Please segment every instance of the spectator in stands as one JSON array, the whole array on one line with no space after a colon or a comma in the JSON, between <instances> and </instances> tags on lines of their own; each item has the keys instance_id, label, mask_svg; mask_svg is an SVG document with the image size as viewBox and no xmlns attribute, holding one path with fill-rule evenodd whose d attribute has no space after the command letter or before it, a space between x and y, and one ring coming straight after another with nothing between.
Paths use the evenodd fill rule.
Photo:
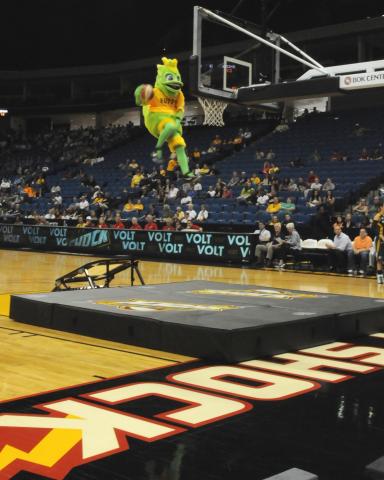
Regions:
<instances>
[{"instance_id":1,"label":"spectator in stands","mask_svg":"<svg viewBox=\"0 0 384 480\"><path fill-rule=\"evenodd\" d=\"M261 160L260 161L264 160L265 154L262 150L258 149L256 149L255 157L257 161Z\"/></svg>"},{"instance_id":2,"label":"spectator in stands","mask_svg":"<svg viewBox=\"0 0 384 480\"><path fill-rule=\"evenodd\" d=\"M304 192L308 189L308 185L306 181L305 181L303 177L299 177L297 181L297 185L298 189L300 192Z\"/></svg>"},{"instance_id":3,"label":"spectator in stands","mask_svg":"<svg viewBox=\"0 0 384 480\"><path fill-rule=\"evenodd\" d=\"M324 205L329 215L333 215L334 211L335 202L335 198L331 190L327 190L326 195L323 200L322 202Z\"/></svg>"},{"instance_id":4,"label":"spectator in stands","mask_svg":"<svg viewBox=\"0 0 384 480\"><path fill-rule=\"evenodd\" d=\"M201 175L201 173L200 175L201 169L199 163L196 163L194 171L195 176L198 177Z\"/></svg>"},{"instance_id":5,"label":"spectator in stands","mask_svg":"<svg viewBox=\"0 0 384 480\"><path fill-rule=\"evenodd\" d=\"M331 178L327 178L323 185L323 190L326 191L331 191L335 190L335 185Z\"/></svg>"},{"instance_id":6,"label":"spectator in stands","mask_svg":"<svg viewBox=\"0 0 384 480\"><path fill-rule=\"evenodd\" d=\"M240 178L237 172L235 171L234 171L231 178L230 179L227 184L230 188L235 186L239 184L240 180Z\"/></svg>"},{"instance_id":7,"label":"spectator in stands","mask_svg":"<svg viewBox=\"0 0 384 480\"><path fill-rule=\"evenodd\" d=\"M272 266L272 262L274 257L279 251L282 248L283 242L281 230L281 224L276 222L273 226L273 230L272 234L271 239L267 246L267 252L266 256L267 260L267 266Z\"/></svg>"},{"instance_id":8,"label":"spectator in stands","mask_svg":"<svg viewBox=\"0 0 384 480\"><path fill-rule=\"evenodd\" d=\"M84 227L87 228L94 228L95 224L91 216L87 216L86 219L86 221Z\"/></svg>"},{"instance_id":9,"label":"spectator in stands","mask_svg":"<svg viewBox=\"0 0 384 480\"><path fill-rule=\"evenodd\" d=\"M204 204L202 204L199 212L196 219L199 223L203 223L204 222L208 219L209 215L209 213Z\"/></svg>"},{"instance_id":10,"label":"spectator in stands","mask_svg":"<svg viewBox=\"0 0 384 480\"><path fill-rule=\"evenodd\" d=\"M315 179L318 178L313 170L310 170L307 178L307 184L310 185L315 182Z\"/></svg>"},{"instance_id":11,"label":"spectator in stands","mask_svg":"<svg viewBox=\"0 0 384 480\"><path fill-rule=\"evenodd\" d=\"M292 213L296 210L296 206L291 197L287 197L286 201L285 202L281 202L281 211L285 213Z\"/></svg>"},{"instance_id":12,"label":"spectator in stands","mask_svg":"<svg viewBox=\"0 0 384 480\"><path fill-rule=\"evenodd\" d=\"M142 172L138 169L134 175L132 176L131 183L131 188L135 188L138 187L144 178L144 176Z\"/></svg>"},{"instance_id":13,"label":"spectator in stands","mask_svg":"<svg viewBox=\"0 0 384 480\"><path fill-rule=\"evenodd\" d=\"M130 197L127 202L124 204L123 209L124 212L141 212L144 208L144 206L140 200L135 201L134 203Z\"/></svg>"},{"instance_id":14,"label":"spectator in stands","mask_svg":"<svg viewBox=\"0 0 384 480\"><path fill-rule=\"evenodd\" d=\"M207 164L205 162L204 164L200 169L200 175L208 175L210 171L210 170Z\"/></svg>"},{"instance_id":15,"label":"spectator in stands","mask_svg":"<svg viewBox=\"0 0 384 480\"><path fill-rule=\"evenodd\" d=\"M61 207L62 203L63 203L63 199L60 192L59 191L55 193L54 194L52 200L52 204L57 207Z\"/></svg>"},{"instance_id":16,"label":"spectator in stands","mask_svg":"<svg viewBox=\"0 0 384 480\"><path fill-rule=\"evenodd\" d=\"M44 215L44 218L47 220L51 220L56 219L55 210L54 208L50 208L47 213L47 214Z\"/></svg>"},{"instance_id":17,"label":"spectator in stands","mask_svg":"<svg viewBox=\"0 0 384 480\"><path fill-rule=\"evenodd\" d=\"M222 198L225 199L229 199L233 197L232 191L226 186L223 187Z\"/></svg>"},{"instance_id":18,"label":"spectator in stands","mask_svg":"<svg viewBox=\"0 0 384 480\"><path fill-rule=\"evenodd\" d=\"M381 148L375 148L372 155L372 159L375 160L382 160L383 158L383 154L381 150Z\"/></svg>"},{"instance_id":19,"label":"spectator in stands","mask_svg":"<svg viewBox=\"0 0 384 480\"><path fill-rule=\"evenodd\" d=\"M267 153L265 158L266 158L267 161L272 162L274 161L276 156L272 149L269 149Z\"/></svg>"},{"instance_id":20,"label":"spectator in stands","mask_svg":"<svg viewBox=\"0 0 384 480\"><path fill-rule=\"evenodd\" d=\"M177 169L178 165L175 154L171 154L170 158L168 162L166 170L168 175L172 178L176 177L175 176L175 170Z\"/></svg>"},{"instance_id":21,"label":"spectator in stands","mask_svg":"<svg viewBox=\"0 0 384 480\"><path fill-rule=\"evenodd\" d=\"M239 132L233 139L232 143L233 143L235 150L239 151L244 145L244 139L242 135L243 134Z\"/></svg>"},{"instance_id":22,"label":"spectator in stands","mask_svg":"<svg viewBox=\"0 0 384 480\"><path fill-rule=\"evenodd\" d=\"M124 223L122 221L120 212L116 212L114 220L113 228L116 229L124 229L125 227Z\"/></svg>"},{"instance_id":23,"label":"spectator in stands","mask_svg":"<svg viewBox=\"0 0 384 480\"><path fill-rule=\"evenodd\" d=\"M142 230L142 228L138 221L137 217L132 217L131 220L131 224L129 228L129 229L134 230Z\"/></svg>"},{"instance_id":24,"label":"spectator in stands","mask_svg":"<svg viewBox=\"0 0 384 480\"><path fill-rule=\"evenodd\" d=\"M193 158L195 162L200 160L201 156L201 154L200 150L196 147L195 147L192 153L192 158Z\"/></svg>"},{"instance_id":25,"label":"spectator in stands","mask_svg":"<svg viewBox=\"0 0 384 480\"><path fill-rule=\"evenodd\" d=\"M344 222L344 226L343 230L351 239L351 237L354 233L354 231L356 228L356 226L352 219L352 214L350 213L346 213L345 215Z\"/></svg>"},{"instance_id":26,"label":"spectator in stands","mask_svg":"<svg viewBox=\"0 0 384 480\"><path fill-rule=\"evenodd\" d=\"M184 218L185 218L185 214L181 208L182 207L178 207L177 206L176 211L174 216L175 220L179 220L181 223Z\"/></svg>"},{"instance_id":27,"label":"spectator in stands","mask_svg":"<svg viewBox=\"0 0 384 480\"><path fill-rule=\"evenodd\" d=\"M278 197L273 197L270 201L270 202L266 210L268 214L269 213L274 213L272 214L278 213L281 209L281 204Z\"/></svg>"},{"instance_id":28,"label":"spectator in stands","mask_svg":"<svg viewBox=\"0 0 384 480\"><path fill-rule=\"evenodd\" d=\"M284 240L279 253L281 256L280 267L283 267L285 262L288 255L292 255L296 259L297 252L301 250L301 239L299 234L295 228L294 222L291 222L286 225L287 233L288 233Z\"/></svg>"},{"instance_id":29,"label":"spectator in stands","mask_svg":"<svg viewBox=\"0 0 384 480\"><path fill-rule=\"evenodd\" d=\"M366 200L367 199L361 198L356 205L352 207L352 211L355 213L364 214L364 215L368 215L368 206Z\"/></svg>"},{"instance_id":30,"label":"spectator in stands","mask_svg":"<svg viewBox=\"0 0 384 480\"><path fill-rule=\"evenodd\" d=\"M338 151L333 151L330 157L330 161L334 162L335 161L340 161L342 160L342 156L340 152Z\"/></svg>"},{"instance_id":31,"label":"spectator in stands","mask_svg":"<svg viewBox=\"0 0 384 480\"><path fill-rule=\"evenodd\" d=\"M174 231L175 229L174 222L173 218L169 217L165 218L165 223L162 228L163 231Z\"/></svg>"},{"instance_id":32,"label":"spectator in stands","mask_svg":"<svg viewBox=\"0 0 384 480\"><path fill-rule=\"evenodd\" d=\"M186 228L184 228L180 231L187 231L185 232L192 231L202 231L202 227L199 226L195 224L190 220L188 220L186 224Z\"/></svg>"},{"instance_id":33,"label":"spectator in stands","mask_svg":"<svg viewBox=\"0 0 384 480\"><path fill-rule=\"evenodd\" d=\"M369 258L369 254L373 244L371 237L367 234L367 230L364 228L360 228L360 234L354 238L352 245L352 249L348 250L348 274L353 275L357 275L356 264L359 263L359 275L366 275Z\"/></svg>"},{"instance_id":34,"label":"spectator in stands","mask_svg":"<svg viewBox=\"0 0 384 480\"><path fill-rule=\"evenodd\" d=\"M250 178L250 181L252 185L259 185L261 182L261 180L259 176L255 173L253 173Z\"/></svg>"},{"instance_id":35,"label":"spectator in stands","mask_svg":"<svg viewBox=\"0 0 384 480\"><path fill-rule=\"evenodd\" d=\"M242 204L248 204L252 203L253 198L255 194L255 191L251 184L252 183L248 180L242 189L239 196L237 197L237 201Z\"/></svg>"},{"instance_id":36,"label":"spectator in stands","mask_svg":"<svg viewBox=\"0 0 384 480\"><path fill-rule=\"evenodd\" d=\"M194 183L193 190L195 193L196 191L198 195L202 190L202 184L198 181Z\"/></svg>"},{"instance_id":37,"label":"spectator in stands","mask_svg":"<svg viewBox=\"0 0 384 480\"><path fill-rule=\"evenodd\" d=\"M280 191L288 191L288 186L290 182L290 181L289 177L284 177L282 181L280 183L279 187Z\"/></svg>"},{"instance_id":38,"label":"spectator in stands","mask_svg":"<svg viewBox=\"0 0 384 480\"><path fill-rule=\"evenodd\" d=\"M37 192L36 191L29 183L25 183L25 185L23 189L23 191L29 199L30 198L34 198L37 196Z\"/></svg>"},{"instance_id":39,"label":"spectator in stands","mask_svg":"<svg viewBox=\"0 0 384 480\"><path fill-rule=\"evenodd\" d=\"M194 209L194 207L192 203L189 203L187 207L188 219L192 221L196 219L197 217L197 213Z\"/></svg>"},{"instance_id":40,"label":"spectator in stands","mask_svg":"<svg viewBox=\"0 0 384 480\"><path fill-rule=\"evenodd\" d=\"M192 202L192 197L191 195L184 192L181 192L180 194L181 198L180 201L180 205L186 205Z\"/></svg>"},{"instance_id":41,"label":"spectator in stands","mask_svg":"<svg viewBox=\"0 0 384 480\"><path fill-rule=\"evenodd\" d=\"M280 221L278 216L276 215L271 215L271 219L270 220L269 225L273 227L278 224L280 227L281 228L282 226L281 221Z\"/></svg>"},{"instance_id":42,"label":"spectator in stands","mask_svg":"<svg viewBox=\"0 0 384 480\"><path fill-rule=\"evenodd\" d=\"M103 216L102 214L99 218L98 223L98 228L103 228L101 229L108 228L109 228L106 222L104 214Z\"/></svg>"},{"instance_id":43,"label":"spectator in stands","mask_svg":"<svg viewBox=\"0 0 384 480\"><path fill-rule=\"evenodd\" d=\"M318 150L319 149L315 149L313 153L311 154L310 159L311 162L316 162L316 163L321 161L321 156Z\"/></svg>"},{"instance_id":44,"label":"spectator in stands","mask_svg":"<svg viewBox=\"0 0 384 480\"><path fill-rule=\"evenodd\" d=\"M171 184L169 190L169 191L166 197L169 200L174 200L178 197L179 191L179 189L173 184Z\"/></svg>"},{"instance_id":45,"label":"spectator in stands","mask_svg":"<svg viewBox=\"0 0 384 480\"><path fill-rule=\"evenodd\" d=\"M12 184L10 179L8 178L2 178L2 180L0 186L0 191L6 193L7 193L11 190L11 186Z\"/></svg>"},{"instance_id":46,"label":"spectator in stands","mask_svg":"<svg viewBox=\"0 0 384 480\"><path fill-rule=\"evenodd\" d=\"M133 175L133 173L138 171L139 170L139 166L138 162L134 159L133 159L129 161L128 166L128 171L130 171Z\"/></svg>"},{"instance_id":47,"label":"spectator in stands","mask_svg":"<svg viewBox=\"0 0 384 480\"><path fill-rule=\"evenodd\" d=\"M346 261L347 259L348 251L352 249L352 243L348 235L342 232L340 225L334 225L334 232L335 234L333 242L325 245L328 250L328 266L330 271L334 270L335 271L341 273L345 268Z\"/></svg>"},{"instance_id":48,"label":"spectator in stands","mask_svg":"<svg viewBox=\"0 0 384 480\"><path fill-rule=\"evenodd\" d=\"M144 230L158 230L158 226L154 219L152 215L148 214L145 219L146 221L146 223L144 227Z\"/></svg>"},{"instance_id":49,"label":"spectator in stands","mask_svg":"<svg viewBox=\"0 0 384 480\"><path fill-rule=\"evenodd\" d=\"M263 265L265 260L266 252L267 254L268 245L271 239L271 235L270 231L266 227L266 226L263 222L259 222L257 231L255 230L254 234L258 235L258 243L255 249L255 255L256 261L258 265Z\"/></svg>"},{"instance_id":50,"label":"spectator in stands","mask_svg":"<svg viewBox=\"0 0 384 480\"><path fill-rule=\"evenodd\" d=\"M382 201L379 195L375 195L373 198L372 202L370 202L369 207L369 214L376 214L381 209Z\"/></svg>"},{"instance_id":51,"label":"spectator in stands","mask_svg":"<svg viewBox=\"0 0 384 480\"><path fill-rule=\"evenodd\" d=\"M220 135L217 134L212 141L211 144L212 145L217 148L218 147L222 144L222 140L220 136Z\"/></svg>"},{"instance_id":52,"label":"spectator in stands","mask_svg":"<svg viewBox=\"0 0 384 480\"><path fill-rule=\"evenodd\" d=\"M365 148L363 148L362 152L361 152L359 157L359 161L364 161L371 160L370 156L369 155L368 150Z\"/></svg>"},{"instance_id":53,"label":"spectator in stands","mask_svg":"<svg viewBox=\"0 0 384 480\"><path fill-rule=\"evenodd\" d=\"M244 171L242 171L240 176L238 184L241 185L245 185L248 181L247 173Z\"/></svg>"},{"instance_id":54,"label":"spectator in stands","mask_svg":"<svg viewBox=\"0 0 384 480\"><path fill-rule=\"evenodd\" d=\"M320 191L318 190L312 190L309 196L309 201L308 199L307 206L310 207L315 208L319 207L322 203L322 199L320 195Z\"/></svg>"},{"instance_id":55,"label":"spectator in stands","mask_svg":"<svg viewBox=\"0 0 384 480\"><path fill-rule=\"evenodd\" d=\"M316 215L311 217L310 224L315 239L321 239L328 236L331 228L330 221L330 215L322 204L318 209Z\"/></svg>"},{"instance_id":56,"label":"spectator in stands","mask_svg":"<svg viewBox=\"0 0 384 480\"><path fill-rule=\"evenodd\" d=\"M321 185L319 177L315 177L314 181L310 184L310 188L312 191L316 191L317 189L319 192L322 188L322 183Z\"/></svg>"},{"instance_id":57,"label":"spectator in stands","mask_svg":"<svg viewBox=\"0 0 384 480\"><path fill-rule=\"evenodd\" d=\"M216 197L216 191L212 185L211 184L208 188L208 189L206 193L206 197L208 198L212 198Z\"/></svg>"},{"instance_id":58,"label":"spectator in stands","mask_svg":"<svg viewBox=\"0 0 384 480\"><path fill-rule=\"evenodd\" d=\"M298 191L298 186L294 178L290 178L287 187L287 191L292 192L294 192Z\"/></svg>"},{"instance_id":59,"label":"spectator in stands","mask_svg":"<svg viewBox=\"0 0 384 480\"><path fill-rule=\"evenodd\" d=\"M79 209L84 212L89 210L89 203L85 195L84 195L80 197L79 205Z\"/></svg>"},{"instance_id":60,"label":"spectator in stands","mask_svg":"<svg viewBox=\"0 0 384 480\"><path fill-rule=\"evenodd\" d=\"M261 206L268 204L270 197L263 188L260 188L257 193L257 198L256 203Z\"/></svg>"},{"instance_id":61,"label":"spectator in stands","mask_svg":"<svg viewBox=\"0 0 384 480\"><path fill-rule=\"evenodd\" d=\"M78 215L78 218L76 226L78 228L84 228L85 226L84 218L81 214L79 217Z\"/></svg>"}]
</instances>

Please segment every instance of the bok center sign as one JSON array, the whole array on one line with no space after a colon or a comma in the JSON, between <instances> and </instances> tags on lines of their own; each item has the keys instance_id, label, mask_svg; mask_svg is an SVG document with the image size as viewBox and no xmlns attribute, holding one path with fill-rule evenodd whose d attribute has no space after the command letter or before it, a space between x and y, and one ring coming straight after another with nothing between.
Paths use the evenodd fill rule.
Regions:
<instances>
[{"instance_id":1,"label":"bok center sign","mask_svg":"<svg viewBox=\"0 0 384 480\"><path fill-rule=\"evenodd\" d=\"M352 90L369 88L380 87L384 87L384 71L382 72L368 72L343 75L340 76L340 81L339 85L341 89L346 90Z\"/></svg>"}]
</instances>

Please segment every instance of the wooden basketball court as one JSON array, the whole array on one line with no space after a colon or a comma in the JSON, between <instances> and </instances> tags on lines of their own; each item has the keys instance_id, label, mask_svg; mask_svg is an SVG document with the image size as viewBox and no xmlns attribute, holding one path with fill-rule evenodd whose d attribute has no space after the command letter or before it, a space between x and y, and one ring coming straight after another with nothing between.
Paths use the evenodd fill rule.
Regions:
<instances>
[{"instance_id":1,"label":"wooden basketball court","mask_svg":"<svg viewBox=\"0 0 384 480\"><path fill-rule=\"evenodd\" d=\"M17 323L4 316L0 316L0 340L3 346L0 361L0 368L2 372L1 401L22 396L82 383L153 368L173 365L180 362L189 361L189 357L76 335L68 333ZM368 297L384 297L384 289L372 279L266 270L261 270L142 261L140 267L146 283L151 284L199 280L215 281L283 288ZM1 250L0 255L0 292L3 309L6 302L6 294L15 293L48 292L52 290L55 278L91 260L89 256L70 255ZM123 272L115 281L115 285L130 285L130 276L128 272Z\"/></svg>"}]
</instances>

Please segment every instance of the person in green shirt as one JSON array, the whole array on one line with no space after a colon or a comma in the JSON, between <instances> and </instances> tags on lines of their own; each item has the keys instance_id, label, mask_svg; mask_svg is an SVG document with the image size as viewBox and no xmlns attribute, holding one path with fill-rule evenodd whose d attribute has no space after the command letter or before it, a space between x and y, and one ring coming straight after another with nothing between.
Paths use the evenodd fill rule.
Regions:
<instances>
[{"instance_id":1,"label":"person in green shirt","mask_svg":"<svg viewBox=\"0 0 384 480\"><path fill-rule=\"evenodd\" d=\"M292 213L295 211L296 207L291 198L292 197L287 197L286 201L285 202L281 202L281 211L288 213Z\"/></svg>"},{"instance_id":2,"label":"person in green shirt","mask_svg":"<svg viewBox=\"0 0 384 480\"><path fill-rule=\"evenodd\" d=\"M255 190L252 186L251 182L248 179L245 184L240 193L240 196L236 199L241 203L252 203L252 200L255 194Z\"/></svg>"}]
</instances>

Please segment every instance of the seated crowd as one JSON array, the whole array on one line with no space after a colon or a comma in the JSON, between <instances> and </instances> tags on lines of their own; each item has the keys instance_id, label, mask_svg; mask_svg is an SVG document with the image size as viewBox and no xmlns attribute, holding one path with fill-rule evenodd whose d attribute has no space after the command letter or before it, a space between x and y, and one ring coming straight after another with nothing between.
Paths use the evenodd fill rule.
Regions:
<instances>
[{"instance_id":1,"label":"seated crowd","mask_svg":"<svg viewBox=\"0 0 384 480\"><path fill-rule=\"evenodd\" d=\"M28 223L43 224L63 224L85 228L123 228L151 230L202 230L210 220L209 201L214 198L226 200L232 199L239 207L253 206L266 215L256 231L260 238L255 253L257 263L271 265L275 261L281 267L289 256L295 258L301 249L301 238L295 227L295 214L303 208L314 212L310 224L315 239L333 237L333 242L327 242L329 268L337 271L347 267L350 274L367 273L366 251L372 249L372 238L368 233L374 216L381 207L381 197L377 195L361 199L343 217L335 216L336 209L334 191L337 187L332 178L320 178L314 169L309 170L306 177L281 177L274 150L256 150L253 172L234 171L228 180L224 181L210 154L221 152L228 148L244 148L253 136L248 129L240 129L233 139L225 140L216 134L207 149L194 148L190 155L190 166L199 179L192 183L183 183L175 156L171 155L166 164L146 168L133 158L121 162L117 167L121 173L121 190L112 194L107 183L98 182L84 166L103 162L102 152L128 138L130 126L55 132L24 139L14 134L0 141L0 151L2 178L0 185L0 216L13 218L16 223L22 223L26 217ZM30 161L28 155L16 165L8 160L15 151L36 152L41 147L47 156ZM81 190L70 200L62 194L63 181L76 179L81 183ZM49 186L50 176L60 162L67 166L61 170L61 180ZM48 198L47 212L36 211L34 201L41 197ZM53 166L52 158L58 159Z\"/></svg>"}]
</instances>

